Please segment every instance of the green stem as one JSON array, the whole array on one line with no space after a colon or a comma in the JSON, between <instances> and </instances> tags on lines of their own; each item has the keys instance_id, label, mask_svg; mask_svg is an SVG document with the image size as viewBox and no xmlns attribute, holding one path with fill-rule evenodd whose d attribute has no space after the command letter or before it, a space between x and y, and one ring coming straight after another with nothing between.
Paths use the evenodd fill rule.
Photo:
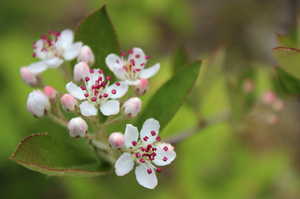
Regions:
<instances>
[{"instance_id":1,"label":"green stem","mask_svg":"<svg viewBox=\"0 0 300 199\"><path fill-rule=\"evenodd\" d=\"M66 64L63 64L63 65L59 67L59 69L64 77L65 82L67 83L71 81L72 81L72 77L69 69Z\"/></svg>"},{"instance_id":2,"label":"green stem","mask_svg":"<svg viewBox=\"0 0 300 199\"><path fill-rule=\"evenodd\" d=\"M64 121L59 118L58 118L50 113L47 115L47 116L55 122L59 124L64 127L68 127L68 122L66 121Z\"/></svg>"}]
</instances>

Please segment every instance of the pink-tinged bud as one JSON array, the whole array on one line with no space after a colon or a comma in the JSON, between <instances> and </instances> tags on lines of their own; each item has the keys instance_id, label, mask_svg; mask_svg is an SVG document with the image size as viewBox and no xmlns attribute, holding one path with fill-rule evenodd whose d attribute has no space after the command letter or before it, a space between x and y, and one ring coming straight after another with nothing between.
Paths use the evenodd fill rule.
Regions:
<instances>
[{"instance_id":1,"label":"pink-tinged bud","mask_svg":"<svg viewBox=\"0 0 300 199\"><path fill-rule=\"evenodd\" d=\"M273 102L272 106L275 111L282 111L284 107L284 103L282 99L277 99Z\"/></svg>"},{"instance_id":2,"label":"pink-tinged bud","mask_svg":"<svg viewBox=\"0 0 300 199\"><path fill-rule=\"evenodd\" d=\"M57 91L53 88L50 86L45 86L43 91L45 95L49 98L50 102L55 103L58 99L59 96Z\"/></svg>"},{"instance_id":3,"label":"pink-tinged bud","mask_svg":"<svg viewBox=\"0 0 300 199\"><path fill-rule=\"evenodd\" d=\"M89 46L85 45L81 47L77 60L79 62L84 62L90 66L92 66L94 64L95 60L94 54L93 53Z\"/></svg>"},{"instance_id":4,"label":"pink-tinged bud","mask_svg":"<svg viewBox=\"0 0 300 199\"><path fill-rule=\"evenodd\" d=\"M46 115L50 110L51 105L50 104L49 98L42 92L39 90L35 90L29 94L27 102L27 108L28 110L33 116L38 117L42 117Z\"/></svg>"},{"instance_id":5,"label":"pink-tinged bud","mask_svg":"<svg viewBox=\"0 0 300 199\"><path fill-rule=\"evenodd\" d=\"M72 95L68 94L64 94L61 98L61 104L63 109L68 112L75 112L78 107L78 102Z\"/></svg>"},{"instance_id":6,"label":"pink-tinged bud","mask_svg":"<svg viewBox=\"0 0 300 199\"><path fill-rule=\"evenodd\" d=\"M136 97L128 99L123 105L122 108L122 113L129 118L133 118L137 116L139 113L141 109L142 101L137 97Z\"/></svg>"},{"instance_id":7,"label":"pink-tinged bud","mask_svg":"<svg viewBox=\"0 0 300 199\"><path fill-rule=\"evenodd\" d=\"M147 91L149 88L149 84L147 79L143 78L141 79L140 80L140 84L133 87L133 89L136 95L144 95Z\"/></svg>"},{"instance_id":8,"label":"pink-tinged bud","mask_svg":"<svg viewBox=\"0 0 300 199\"><path fill-rule=\"evenodd\" d=\"M243 83L243 90L247 93L249 93L253 91L254 87L254 83L252 79L246 79Z\"/></svg>"},{"instance_id":9,"label":"pink-tinged bud","mask_svg":"<svg viewBox=\"0 0 300 199\"><path fill-rule=\"evenodd\" d=\"M79 138L80 137L84 137L87 132L88 128L88 126L86 122L80 117L76 117L71 119L68 124L68 131L71 137Z\"/></svg>"},{"instance_id":10,"label":"pink-tinged bud","mask_svg":"<svg viewBox=\"0 0 300 199\"><path fill-rule=\"evenodd\" d=\"M270 91L266 91L268 92L265 92L263 98L263 102L266 104L272 104L276 99L277 98L274 92Z\"/></svg>"},{"instance_id":11,"label":"pink-tinged bud","mask_svg":"<svg viewBox=\"0 0 300 199\"><path fill-rule=\"evenodd\" d=\"M76 64L74 68L73 73L74 81L77 82L83 81L87 80L85 78L89 76L90 72L90 69L88 65L84 62L80 62Z\"/></svg>"},{"instance_id":12,"label":"pink-tinged bud","mask_svg":"<svg viewBox=\"0 0 300 199\"><path fill-rule=\"evenodd\" d=\"M124 147L125 140L125 136L121 133L119 132L115 132L110 135L108 141L109 139L109 142L110 146L114 149L120 149L123 145Z\"/></svg>"},{"instance_id":13,"label":"pink-tinged bud","mask_svg":"<svg viewBox=\"0 0 300 199\"><path fill-rule=\"evenodd\" d=\"M20 73L23 80L26 84L32 87L38 87L42 85L42 79L40 75L38 74L33 74L29 72L27 67L23 67L20 69Z\"/></svg>"}]
</instances>

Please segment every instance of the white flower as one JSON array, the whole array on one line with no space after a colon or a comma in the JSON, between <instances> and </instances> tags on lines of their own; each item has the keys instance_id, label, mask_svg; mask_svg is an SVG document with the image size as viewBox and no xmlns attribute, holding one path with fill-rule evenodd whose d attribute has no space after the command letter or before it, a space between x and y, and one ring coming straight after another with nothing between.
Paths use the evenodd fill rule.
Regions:
<instances>
[{"instance_id":1,"label":"white flower","mask_svg":"<svg viewBox=\"0 0 300 199\"><path fill-rule=\"evenodd\" d=\"M170 164L175 158L176 154L174 150L174 147L169 144L165 143L160 143L161 138L158 135L160 126L158 121L151 119L146 120L144 124L140 133L140 140L137 139L139 134L137 128L129 124L126 125L125 134L125 148L120 149L126 152L120 156L115 165L115 171L118 176L122 176L130 172L136 163L135 175L136 173L136 178L139 184L147 188L152 189L157 185L157 178L154 170L161 173L161 168L154 166L162 166Z\"/></svg>"},{"instance_id":2,"label":"white flower","mask_svg":"<svg viewBox=\"0 0 300 199\"><path fill-rule=\"evenodd\" d=\"M67 91L73 96L78 99L83 101L79 106L82 115L86 116L90 116L97 115L97 107L99 107L102 114L107 116L110 115L114 115L119 113L120 108L120 104L118 100L114 100L122 97L127 93L128 87L123 81L117 82L109 86L110 80L110 76L104 77L102 70L98 69L90 69L90 73L85 79L85 86L78 86L72 82L69 82L66 86Z\"/></svg>"},{"instance_id":3,"label":"white flower","mask_svg":"<svg viewBox=\"0 0 300 199\"><path fill-rule=\"evenodd\" d=\"M124 51L121 56L121 57L115 54L109 54L106 58L106 63L108 67L115 75L118 78L125 81L125 83L132 86L141 84L140 83L140 79L143 78L147 79L155 75L158 71L160 67L160 64L158 63L153 66L149 68L145 69L145 66L147 61L150 57L149 55L145 55L142 49L138 48L134 48L129 51L129 55L127 60L123 57L127 55Z\"/></svg>"},{"instance_id":4,"label":"white flower","mask_svg":"<svg viewBox=\"0 0 300 199\"><path fill-rule=\"evenodd\" d=\"M33 57L38 57L41 61L31 64L28 68L30 72L35 74L40 73L44 71L48 68L56 68L60 66L65 60L71 60L77 57L82 46L82 42L73 43L74 39L74 34L72 30L67 29L60 32L62 33L57 32L49 31L50 39L45 35L42 36L41 39L34 42L33 49L34 50Z\"/></svg>"}]
</instances>

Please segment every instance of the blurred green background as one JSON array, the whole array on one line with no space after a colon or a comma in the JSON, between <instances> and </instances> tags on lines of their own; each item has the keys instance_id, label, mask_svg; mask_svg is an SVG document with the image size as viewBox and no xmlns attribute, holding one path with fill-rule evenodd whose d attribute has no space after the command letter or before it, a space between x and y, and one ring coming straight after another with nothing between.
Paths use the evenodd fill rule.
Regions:
<instances>
[{"instance_id":1,"label":"blurred green background","mask_svg":"<svg viewBox=\"0 0 300 199\"><path fill-rule=\"evenodd\" d=\"M117 177L114 173L110 175L90 178L50 177L28 170L8 159L20 141L29 134L46 131L55 136L68 136L65 129L55 125L46 119L36 119L29 114L26 108L27 97L31 89L22 80L19 74L20 67L25 66L36 60L32 58L32 43L50 29L59 31L68 28L75 29L80 20L89 12L101 6L106 1L84 0L38 0L16 1L2 0L0 10L0 41L1 51L0 56L1 108L0 171L1 184L0 189L1 198L54 198L58 199L63 198L155 198L252 199L295 199L300 198L300 142L299 119L299 103L291 98L285 98L286 108L281 115L278 125L268 125L253 116L237 120L240 125L236 125L236 121L229 123L223 123L204 129L192 137L176 145L177 158L158 175L159 183L155 190L147 190L137 183L133 172L123 177ZM299 7L296 0L266 0L262 1L244 0L179 0L175 1L169 0L116 0L108 2L108 10L120 40L122 50L126 51L133 47L140 47L152 57L151 63L161 62L161 70L158 75L150 80L151 87L148 97L171 76L171 66L174 49L178 43L183 43L192 59L201 58L212 60L211 54L221 47L226 53L225 59L221 61L222 69L210 81L210 88L200 96L201 102L199 109L204 118L224 110L230 109L230 103L228 99L226 79L238 79L249 70L255 71L255 89L258 99L264 91L272 89L272 74L271 66L276 64L272 56L272 48L276 46L276 33L287 33L296 25L296 18ZM163 138L197 123L193 109L188 103L178 113L165 130ZM49 70L43 74L47 83L64 92L63 79L56 78L59 71ZM204 72L200 78L206 77ZM197 88L201 88L201 81ZM147 102L148 96L143 98ZM252 113L258 111L253 108Z\"/></svg>"}]
</instances>

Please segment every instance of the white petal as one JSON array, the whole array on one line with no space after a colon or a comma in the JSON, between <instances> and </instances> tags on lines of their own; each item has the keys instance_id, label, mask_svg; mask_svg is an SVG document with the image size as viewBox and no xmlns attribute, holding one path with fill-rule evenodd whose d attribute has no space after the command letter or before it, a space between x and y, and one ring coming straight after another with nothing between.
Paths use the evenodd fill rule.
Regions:
<instances>
[{"instance_id":1,"label":"white petal","mask_svg":"<svg viewBox=\"0 0 300 199\"><path fill-rule=\"evenodd\" d=\"M115 171L117 176L123 176L130 172L133 168L134 164L134 158L128 153L123 153L116 162L115 167Z\"/></svg>"},{"instance_id":2,"label":"white petal","mask_svg":"<svg viewBox=\"0 0 300 199\"><path fill-rule=\"evenodd\" d=\"M140 79L133 81L126 79L125 82L126 84L131 86L135 86L139 85L141 81L140 80Z\"/></svg>"},{"instance_id":3,"label":"white petal","mask_svg":"<svg viewBox=\"0 0 300 199\"><path fill-rule=\"evenodd\" d=\"M86 101L83 102L79 105L80 109L82 115L87 116L92 116L97 115L97 109L93 103Z\"/></svg>"},{"instance_id":4,"label":"white petal","mask_svg":"<svg viewBox=\"0 0 300 199\"><path fill-rule=\"evenodd\" d=\"M158 135L160 126L158 121L152 118L149 119L144 122L144 123L140 133L140 139L142 139L146 136L148 137L148 141L147 139L146 143L149 144L153 143L156 139L157 135ZM154 136L152 136L151 131L155 131L156 135Z\"/></svg>"},{"instance_id":5,"label":"white petal","mask_svg":"<svg viewBox=\"0 0 300 199\"><path fill-rule=\"evenodd\" d=\"M106 91L109 95L114 88L116 90L116 94L112 94L110 97L110 98L115 99L121 98L122 97L127 93L128 89L128 85L126 84L124 84L126 83L122 81L118 82L121 84L119 86L115 85L117 84L115 83L107 88Z\"/></svg>"},{"instance_id":6,"label":"white petal","mask_svg":"<svg viewBox=\"0 0 300 199\"><path fill-rule=\"evenodd\" d=\"M45 61L45 62L49 68L56 68L60 66L60 65L65 61L56 57L46 60Z\"/></svg>"},{"instance_id":7,"label":"white petal","mask_svg":"<svg viewBox=\"0 0 300 199\"><path fill-rule=\"evenodd\" d=\"M120 105L119 101L115 100L110 100L106 102L100 106L100 109L103 115L109 116L110 115L114 115L118 114L120 109Z\"/></svg>"},{"instance_id":8,"label":"white petal","mask_svg":"<svg viewBox=\"0 0 300 199\"><path fill-rule=\"evenodd\" d=\"M159 143L154 146L157 148L155 159L153 161L154 164L158 166L162 166L170 164L175 158L176 156L176 152L175 154L174 147L172 145L165 143ZM163 149L166 145L168 148L168 150L166 151ZM167 161L163 161L164 156L165 157L167 158Z\"/></svg>"},{"instance_id":9,"label":"white petal","mask_svg":"<svg viewBox=\"0 0 300 199\"><path fill-rule=\"evenodd\" d=\"M74 34L72 30L68 29L64 30L63 30L60 35L58 39L59 39L60 44L63 49L64 49L68 46L72 44L74 39Z\"/></svg>"},{"instance_id":10,"label":"white petal","mask_svg":"<svg viewBox=\"0 0 300 199\"><path fill-rule=\"evenodd\" d=\"M157 178L155 172L155 171L152 165L148 163L143 163L145 164L140 164L140 165L136 167L135 172L138 183L146 188L150 189L154 189L156 186L158 182L157 183ZM152 173L150 175L146 170L150 168L152 169Z\"/></svg>"},{"instance_id":11,"label":"white petal","mask_svg":"<svg viewBox=\"0 0 300 199\"><path fill-rule=\"evenodd\" d=\"M128 124L126 126L125 132L124 136L125 134L125 144L126 148L135 147L132 144L133 141L138 141L138 135L139 135L137 127L132 126L134 125Z\"/></svg>"},{"instance_id":12,"label":"white petal","mask_svg":"<svg viewBox=\"0 0 300 199\"><path fill-rule=\"evenodd\" d=\"M85 99L84 92L83 93L82 89L72 82L69 82L66 86L66 90L74 97L80 100L81 100Z\"/></svg>"},{"instance_id":13,"label":"white petal","mask_svg":"<svg viewBox=\"0 0 300 199\"><path fill-rule=\"evenodd\" d=\"M122 68L118 66L119 67L114 66L116 67L113 67L113 72L114 74L117 78L122 80L126 79L125 74L124 76L124 72Z\"/></svg>"},{"instance_id":14,"label":"white petal","mask_svg":"<svg viewBox=\"0 0 300 199\"><path fill-rule=\"evenodd\" d=\"M63 55L65 60L71 60L78 56L79 53L82 46L82 42L77 42L75 43L70 45L65 48L64 49L64 53Z\"/></svg>"},{"instance_id":15,"label":"white petal","mask_svg":"<svg viewBox=\"0 0 300 199\"><path fill-rule=\"evenodd\" d=\"M129 62L132 58L135 62L135 66L141 66L139 65L144 64L148 61L145 59L145 55L142 49L138 48L133 48L132 51L133 49L133 53L131 54L129 54L128 60ZM136 57L136 55L139 55L139 58Z\"/></svg>"},{"instance_id":16,"label":"white petal","mask_svg":"<svg viewBox=\"0 0 300 199\"><path fill-rule=\"evenodd\" d=\"M153 76L158 72L160 68L160 64L158 63L153 66L149 68L142 70L139 76L141 78L143 78L147 79Z\"/></svg>"},{"instance_id":17,"label":"white petal","mask_svg":"<svg viewBox=\"0 0 300 199\"><path fill-rule=\"evenodd\" d=\"M121 63L123 63L122 59L118 56L115 54L109 54L106 58L105 60L106 64L111 71L114 72L114 67L118 67L116 68L122 67ZM117 59L120 62L118 63L117 64Z\"/></svg>"},{"instance_id":18,"label":"white petal","mask_svg":"<svg viewBox=\"0 0 300 199\"><path fill-rule=\"evenodd\" d=\"M47 66L44 61L38 61L40 62L31 63L27 68L30 73L34 74L38 74L46 70L47 68Z\"/></svg>"}]
</instances>

